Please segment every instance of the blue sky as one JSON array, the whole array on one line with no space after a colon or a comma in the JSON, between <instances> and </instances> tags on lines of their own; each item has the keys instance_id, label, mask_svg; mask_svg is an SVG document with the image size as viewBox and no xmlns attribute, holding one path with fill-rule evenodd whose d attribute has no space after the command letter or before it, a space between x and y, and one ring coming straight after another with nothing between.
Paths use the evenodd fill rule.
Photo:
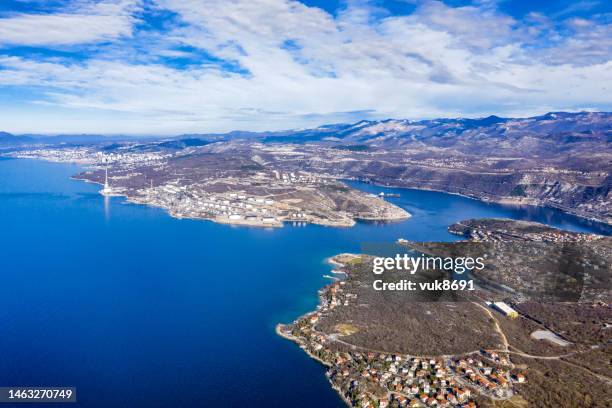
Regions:
<instances>
[{"instance_id":1,"label":"blue sky","mask_svg":"<svg viewBox=\"0 0 612 408\"><path fill-rule=\"evenodd\" d=\"M612 2L605 0L548 0L530 1L492 0L330 0L98 0L1 0L0 5L0 129L17 133L94 133L167 134L228 131L236 129L267 130L307 127L327 123L386 118L474 117L487 115L526 116L557 110L612 110Z\"/></svg>"}]
</instances>

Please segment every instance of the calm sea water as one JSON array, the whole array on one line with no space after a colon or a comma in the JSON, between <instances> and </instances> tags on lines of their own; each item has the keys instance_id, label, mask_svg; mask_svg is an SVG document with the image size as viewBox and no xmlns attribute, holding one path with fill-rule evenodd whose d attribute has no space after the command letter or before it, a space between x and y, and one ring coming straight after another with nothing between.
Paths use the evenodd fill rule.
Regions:
<instances>
[{"instance_id":1,"label":"calm sea water","mask_svg":"<svg viewBox=\"0 0 612 408\"><path fill-rule=\"evenodd\" d=\"M385 189L353 182L356 187L373 192L388 191L400 192L402 198L390 199L414 214L408 221L384 225L362 223L348 229L307 226L269 230L230 227L209 222L171 219L163 210L124 203L121 198L104 199L97 193L98 187L68 178L80 170L77 166L25 160L0 160L0 386L77 386L78 407L227 407L248 406L339 407L344 406L325 380L324 369L293 344L275 335L274 327L277 322L289 322L317 305L317 290L329 282L322 276L330 271L323 259L340 252L359 251L362 243L393 241L400 237L416 240L455 240L445 229L452 222L471 217L506 217L534 220L574 230L610 233L607 228L586 223L553 210L503 207L436 192Z\"/></svg>"}]
</instances>

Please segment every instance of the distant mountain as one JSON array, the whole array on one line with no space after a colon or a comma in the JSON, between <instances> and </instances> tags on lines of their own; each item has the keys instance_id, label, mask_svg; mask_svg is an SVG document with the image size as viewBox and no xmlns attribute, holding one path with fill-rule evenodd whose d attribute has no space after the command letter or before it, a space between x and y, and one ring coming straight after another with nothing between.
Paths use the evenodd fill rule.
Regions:
<instances>
[{"instance_id":1,"label":"distant mountain","mask_svg":"<svg viewBox=\"0 0 612 408\"><path fill-rule=\"evenodd\" d=\"M581 216L612 224L612 112L552 112L528 118L505 118L494 116L479 118L446 118L414 121L405 119L365 120L354 123L329 124L315 128L264 132L237 131L223 134L193 134L162 138L132 138L120 136L107 137L98 135L20 136L0 133L1 145L47 144L60 146L94 145L102 151L120 153L166 152L171 155L180 151L180 160L217 166L215 159L230 162L239 156L253 161L253 166L265 166L286 171L304 171L326 174L345 179L358 179L384 185L444 191L495 202L548 206ZM274 144L286 144L276 149Z\"/></svg>"},{"instance_id":2,"label":"distant mountain","mask_svg":"<svg viewBox=\"0 0 612 408\"><path fill-rule=\"evenodd\" d=\"M15 137L11 134L6 132L0 132L0 143L12 141L14 138Z\"/></svg>"},{"instance_id":3,"label":"distant mountain","mask_svg":"<svg viewBox=\"0 0 612 408\"><path fill-rule=\"evenodd\" d=\"M164 141L157 144L160 147L171 149L183 149L189 147L197 147L206 145L210 143L209 141L198 138L186 138L182 139Z\"/></svg>"},{"instance_id":4,"label":"distant mountain","mask_svg":"<svg viewBox=\"0 0 612 408\"><path fill-rule=\"evenodd\" d=\"M19 145L24 143L28 143L32 141L32 139L26 136L16 136L10 133L6 132L0 132L0 145Z\"/></svg>"},{"instance_id":5,"label":"distant mountain","mask_svg":"<svg viewBox=\"0 0 612 408\"><path fill-rule=\"evenodd\" d=\"M160 147L179 148L183 144L217 141L248 140L270 143L313 143L338 144L349 146L353 144L385 149L401 148L416 143L446 148L452 147L461 151L472 152L475 147L485 152L494 150L498 153L508 150L528 148L531 153L556 152L568 145L589 141L610 142L612 130L612 112L551 112L543 115L526 118L503 118L494 115L482 118L446 118L416 121L404 119L364 120L350 124L345 123L324 125L316 128L261 132L233 131L228 133L194 134L184 134L169 138L153 137L109 136L93 134L44 136L40 135L26 135L16 136L0 131L0 143L83 144L136 141L147 143L155 140L170 141L184 140L188 142L172 143Z\"/></svg>"},{"instance_id":6,"label":"distant mountain","mask_svg":"<svg viewBox=\"0 0 612 408\"><path fill-rule=\"evenodd\" d=\"M370 148L389 149L394 150L416 145L426 145L435 148L450 148L466 154L493 154L505 156L511 156L517 152L533 156L558 154L564 151L583 148L589 149L596 145L605 148L612 140L612 113L600 112L581 112L577 113L554 112L543 115L529 118L503 118L494 116L478 119L438 119L417 121L392 119L377 121L361 121L354 124L344 124L328 125L313 129L270 133L258 137L265 143L319 143L366 146ZM258 139L251 134L250 139Z\"/></svg>"},{"instance_id":7,"label":"distant mountain","mask_svg":"<svg viewBox=\"0 0 612 408\"><path fill-rule=\"evenodd\" d=\"M526 118L505 118L494 116L474 119L468 118L420 120L391 119L375 121L364 120L351 124L332 124L316 128L233 136L233 141L259 141L270 144L279 143L292 143L303 155L287 164L291 169L327 173L343 178L355 178L385 185L445 191L496 202L539 205L557 208L578 215L612 224L612 112L551 112L543 115ZM212 151L219 152L238 149L236 145L220 147ZM267 162L274 162L274 157L266 157ZM287 160L280 154L276 160Z\"/></svg>"}]
</instances>

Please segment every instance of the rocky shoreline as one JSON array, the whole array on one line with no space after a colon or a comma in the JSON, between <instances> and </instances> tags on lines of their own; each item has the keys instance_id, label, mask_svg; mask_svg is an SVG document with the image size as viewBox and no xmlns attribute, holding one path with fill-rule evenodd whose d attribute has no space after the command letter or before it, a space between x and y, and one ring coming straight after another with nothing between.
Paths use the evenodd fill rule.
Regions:
<instances>
[{"instance_id":1,"label":"rocky shoreline","mask_svg":"<svg viewBox=\"0 0 612 408\"><path fill-rule=\"evenodd\" d=\"M454 195L486 203L493 203L503 205L518 206L516 207L527 206L554 209L579 218L584 220L609 226L612 226L612 218L610 217L595 215L591 212L584 212L576 208L564 206L534 197L521 197L499 196L483 193L479 195L474 193L461 192L453 188L437 188L421 184L418 185L409 183L397 184L392 184L374 181L365 181L355 177L354 180L363 181L378 186L386 188L411 189L422 191L428 191L437 192Z\"/></svg>"},{"instance_id":2,"label":"rocky shoreline","mask_svg":"<svg viewBox=\"0 0 612 408\"><path fill-rule=\"evenodd\" d=\"M426 353L422 355L406 354L406 351L381 351L385 346L373 347L355 343L351 336L363 329L362 323L357 316L342 314L344 319L330 323L328 319L336 311L345 309L348 304L362 304L368 301L354 294L355 285L360 286L364 283L362 273L352 274L354 266L365 267L370 258L353 254L341 254L328 259L328 263L346 275L345 279L324 286L319 292L319 303L315 311L309 312L289 324L278 324L275 331L278 335L297 344L308 356L326 367L326 375L332 387L349 407L414 407L439 406L473 408L478 407L480 398L503 399L516 398L511 385L524 375L514 370L507 354L492 352L470 351L447 355ZM474 367L481 367L492 364L498 368L489 380L483 378L489 388L485 389L464 379L466 370L482 370Z\"/></svg>"},{"instance_id":3,"label":"rocky shoreline","mask_svg":"<svg viewBox=\"0 0 612 408\"><path fill-rule=\"evenodd\" d=\"M351 218L344 217L336 221L322 218L314 218L299 220L287 219L276 219L272 221L264 221L260 218L254 219L233 219L229 217L217 216L212 217L208 216L204 216L194 213L184 213L158 203L154 203L145 196L141 195L135 196L130 194L124 189L115 189L112 194L102 194L107 196L124 197L127 202L140 205L147 205L161 208L174 218L182 219L205 220L227 225L266 228L278 228L283 227L286 223L297 222L307 224L307 223L331 227L352 227L358 222L356 220L390 222L394 222L404 220L410 218L411 214L403 209L383 200L379 200L386 208L386 216L363 216L353 213ZM76 177L71 177L76 180L94 184L103 185L100 182L83 177Z\"/></svg>"}]
</instances>

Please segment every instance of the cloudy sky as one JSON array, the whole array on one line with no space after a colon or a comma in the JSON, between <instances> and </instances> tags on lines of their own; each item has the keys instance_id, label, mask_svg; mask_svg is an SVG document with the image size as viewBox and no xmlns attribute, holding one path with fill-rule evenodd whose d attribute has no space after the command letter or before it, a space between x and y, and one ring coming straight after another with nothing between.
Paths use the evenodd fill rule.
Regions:
<instances>
[{"instance_id":1,"label":"cloudy sky","mask_svg":"<svg viewBox=\"0 0 612 408\"><path fill-rule=\"evenodd\" d=\"M382 118L478 117L486 115L525 116L557 110L612 110L612 2L608 0L446 0L378 0L101 0L0 0L0 129L17 133L110 133L157 134L298 128L323 124Z\"/></svg>"}]
</instances>

